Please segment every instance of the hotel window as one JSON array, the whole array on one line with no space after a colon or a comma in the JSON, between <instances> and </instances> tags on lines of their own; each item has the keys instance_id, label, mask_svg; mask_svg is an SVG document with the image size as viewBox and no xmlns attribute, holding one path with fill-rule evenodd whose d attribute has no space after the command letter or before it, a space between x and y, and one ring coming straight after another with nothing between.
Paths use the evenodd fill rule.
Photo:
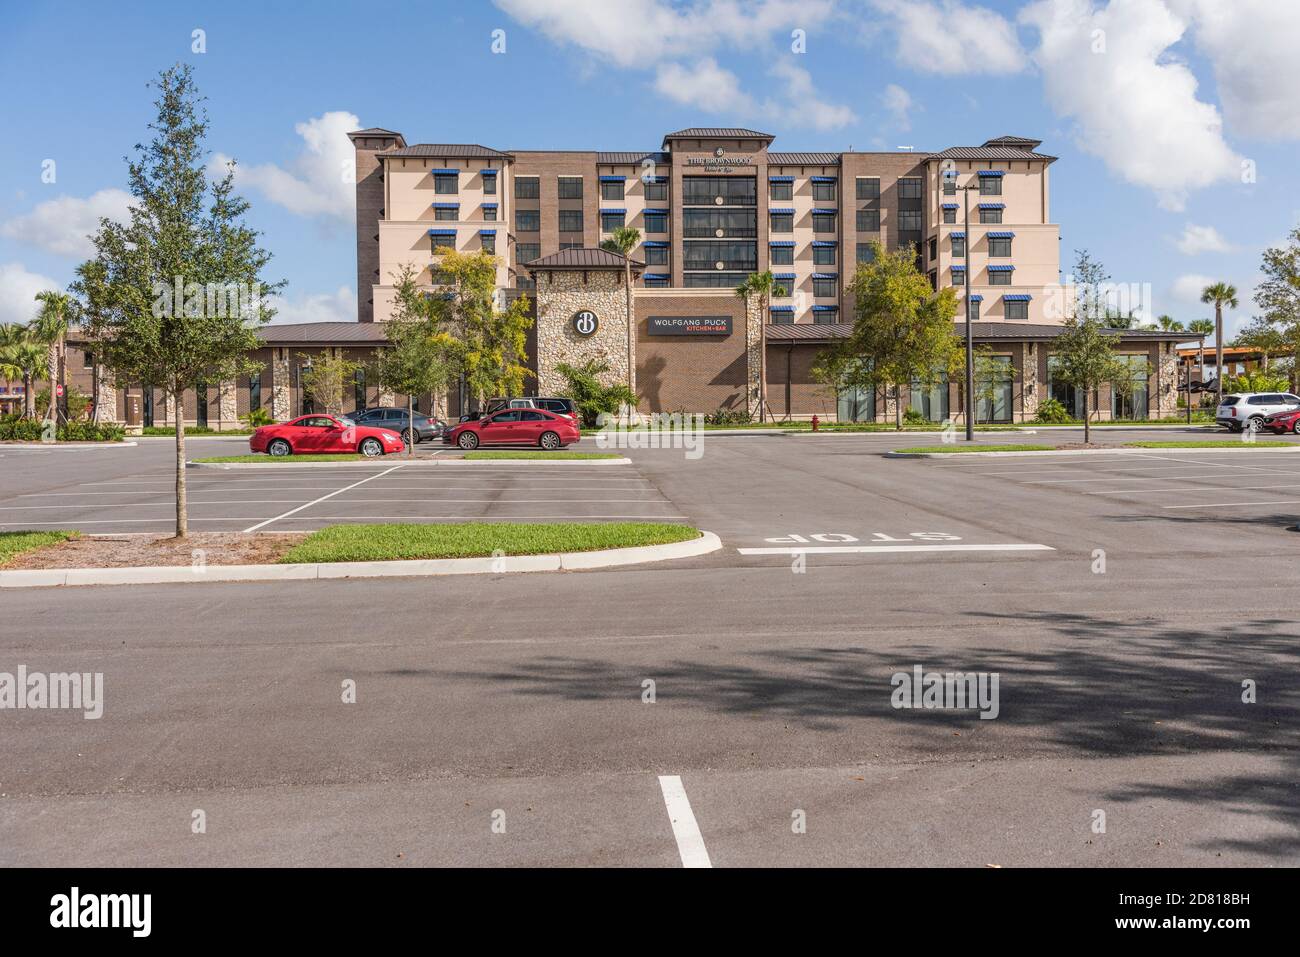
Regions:
<instances>
[{"instance_id":1,"label":"hotel window","mask_svg":"<svg viewBox=\"0 0 1300 957\"><path fill-rule=\"evenodd\" d=\"M363 410L367 407L366 394L366 376L364 368L357 368L354 373L354 408L357 410ZM250 393L250 408L252 406Z\"/></svg>"},{"instance_id":2,"label":"hotel window","mask_svg":"<svg viewBox=\"0 0 1300 957\"><path fill-rule=\"evenodd\" d=\"M814 265L836 265L836 247L832 246L814 246L812 250L813 260Z\"/></svg>"},{"instance_id":3,"label":"hotel window","mask_svg":"<svg viewBox=\"0 0 1300 957\"><path fill-rule=\"evenodd\" d=\"M784 277L776 277L777 281L772 294L773 298L791 298L795 293L798 283L797 277L792 274Z\"/></svg>"},{"instance_id":4,"label":"hotel window","mask_svg":"<svg viewBox=\"0 0 1300 957\"><path fill-rule=\"evenodd\" d=\"M1003 209L992 209L980 208L980 224L1001 224L1003 221Z\"/></svg>"},{"instance_id":5,"label":"hotel window","mask_svg":"<svg viewBox=\"0 0 1300 957\"><path fill-rule=\"evenodd\" d=\"M749 176L737 177L725 176L685 176L682 181L682 205L735 205L752 206L757 205L756 192L756 178ZM715 201L719 196L724 201L720 204Z\"/></svg>"},{"instance_id":6,"label":"hotel window","mask_svg":"<svg viewBox=\"0 0 1300 957\"><path fill-rule=\"evenodd\" d=\"M601 181L601 198L607 200L619 200L624 198L624 181Z\"/></svg>"},{"instance_id":7,"label":"hotel window","mask_svg":"<svg viewBox=\"0 0 1300 957\"><path fill-rule=\"evenodd\" d=\"M621 210L616 212L602 211L600 215L601 223L601 230L604 232L611 232L625 225L625 213Z\"/></svg>"},{"instance_id":8,"label":"hotel window","mask_svg":"<svg viewBox=\"0 0 1300 957\"><path fill-rule=\"evenodd\" d=\"M430 284L436 286L448 286L455 285L454 277L435 267L430 268ZM438 298L431 295L426 297L431 299Z\"/></svg>"},{"instance_id":9,"label":"hotel window","mask_svg":"<svg viewBox=\"0 0 1300 957\"><path fill-rule=\"evenodd\" d=\"M770 249L770 263L773 265L792 265L794 261L794 246L772 246Z\"/></svg>"},{"instance_id":10,"label":"hotel window","mask_svg":"<svg viewBox=\"0 0 1300 957\"><path fill-rule=\"evenodd\" d=\"M516 230L519 232L536 232L540 230L540 210L516 210Z\"/></svg>"},{"instance_id":11,"label":"hotel window","mask_svg":"<svg viewBox=\"0 0 1300 957\"><path fill-rule=\"evenodd\" d=\"M83 351L83 363L82 365L83 369L94 369L94 358L92 353L88 351Z\"/></svg>"},{"instance_id":12,"label":"hotel window","mask_svg":"<svg viewBox=\"0 0 1300 957\"><path fill-rule=\"evenodd\" d=\"M932 262L937 259L937 238L931 237L928 243L928 250L929 260Z\"/></svg>"},{"instance_id":13,"label":"hotel window","mask_svg":"<svg viewBox=\"0 0 1300 957\"><path fill-rule=\"evenodd\" d=\"M965 238L961 237L953 236L951 240L952 254L954 258L959 259L964 258L966 254L965 245Z\"/></svg>"},{"instance_id":14,"label":"hotel window","mask_svg":"<svg viewBox=\"0 0 1300 957\"><path fill-rule=\"evenodd\" d=\"M774 309L770 311L770 324L792 324L794 320L793 312L785 310L778 310Z\"/></svg>"},{"instance_id":15,"label":"hotel window","mask_svg":"<svg viewBox=\"0 0 1300 957\"><path fill-rule=\"evenodd\" d=\"M994 176L979 176L980 184L980 195L1002 195L1002 178Z\"/></svg>"},{"instance_id":16,"label":"hotel window","mask_svg":"<svg viewBox=\"0 0 1300 957\"><path fill-rule=\"evenodd\" d=\"M558 179L558 198L563 199L581 199L583 196L583 182L582 177L566 176L560 176Z\"/></svg>"},{"instance_id":17,"label":"hotel window","mask_svg":"<svg viewBox=\"0 0 1300 957\"><path fill-rule=\"evenodd\" d=\"M669 288L669 278L662 276L646 276L644 282L645 288Z\"/></svg>"},{"instance_id":18,"label":"hotel window","mask_svg":"<svg viewBox=\"0 0 1300 957\"><path fill-rule=\"evenodd\" d=\"M717 264L722 263L722 269L751 271L757 268L756 250L754 242L716 240L714 241L690 241L684 243L684 259L683 268L690 270L713 270L718 268Z\"/></svg>"},{"instance_id":19,"label":"hotel window","mask_svg":"<svg viewBox=\"0 0 1300 957\"><path fill-rule=\"evenodd\" d=\"M989 285L1001 285L1008 286L1012 285L1013 272L1006 270L989 271Z\"/></svg>"},{"instance_id":20,"label":"hotel window","mask_svg":"<svg viewBox=\"0 0 1300 957\"><path fill-rule=\"evenodd\" d=\"M485 195L497 195L497 175L493 173L484 172L483 177L483 191Z\"/></svg>"},{"instance_id":21,"label":"hotel window","mask_svg":"<svg viewBox=\"0 0 1300 957\"><path fill-rule=\"evenodd\" d=\"M534 243L518 243L515 248L516 256L516 262L520 264L524 264L540 258L540 244Z\"/></svg>"},{"instance_id":22,"label":"hotel window","mask_svg":"<svg viewBox=\"0 0 1300 957\"><path fill-rule=\"evenodd\" d=\"M583 229L583 214L581 210L559 210L559 232L581 232Z\"/></svg>"},{"instance_id":23,"label":"hotel window","mask_svg":"<svg viewBox=\"0 0 1300 957\"><path fill-rule=\"evenodd\" d=\"M793 232L793 213L770 213L770 231L774 233L789 233Z\"/></svg>"},{"instance_id":24,"label":"hotel window","mask_svg":"<svg viewBox=\"0 0 1300 957\"><path fill-rule=\"evenodd\" d=\"M779 201L790 201L793 197L793 182L771 182L769 185L769 196L770 200Z\"/></svg>"},{"instance_id":25,"label":"hotel window","mask_svg":"<svg viewBox=\"0 0 1300 957\"><path fill-rule=\"evenodd\" d=\"M497 205L485 205L483 208L483 221L497 221Z\"/></svg>"},{"instance_id":26,"label":"hotel window","mask_svg":"<svg viewBox=\"0 0 1300 957\"><path fill-rule=\"evenodd\" d=\"M827 201L832 202L836 200L836 182L815 181L813 184L813 199L816 201Z\"/></svg>"},{"instance_id":27,"label":"hotel window","mask_svg":"<svg viewBox=\"0 0 1300 957\"><path fill-rule=\"evenodd\" d=\"M668 229L667 223L668 219L666 211L656 211L646 210L644 214L645 227L647 234L660 234L667 233Z\"/></svg>"},{"instance_id":28,"label":"hotel window","mask_svg":"<svg viewBox=\"0 0 1300 957\"><path fill-rule=\"evenodd\" d=\"M875 252L872 243L858 243L856 247L856 261L859 263L871 263L875 261Z\"/></svg>"},{"instance_id":29,"label":"hotel window","mask_svg":"<svg viewBox=\"0 0 1300 957\"><path fill-rule=\"evenodd\" d=\"M515 197L519 199L535 199L539 198L539 178L535 176L515 177Z\"/></svg>"},{"instance_id":30,"label":"hotel window","mask_svg":"<svg viewBox=\"0 0 1300 957\"><path fill-rule=\"evenodd\" d=\"M990 237L988 241L989 246L988 255L991 257L1008 257L1012 256L1012 239L1009 237Z\"/></svg>"},{"instance_id":31,"label":"hotel window","mask_svg":"<svg viewBox=\"0 0 1300 957\"><path fill-rule=\"evenodd\" d=\"M753 238L757 236L756 209L713 209L687 208L682 211L683 236L689 238Z\"/></svg>"},{"instance_id":32,"label":"hotel window","mask_svg":"<svg viewBox=\"0 0 1300 957\"><path fill-rule=\"evenodd\" d=\"M832 298L837 296L836 280L832 278L815 278L813 280L813 291L814 297L821 298Z\"/></svg>"},{"instance_id":33,"label":"hotel window","mask_svg":"<svg viewBox=\"0 0 1300 957\"><path fill-rule=\"evenodd\" d=\"M979 321L980 315L980 299L971 298L969 301L969 318L971 322Z\"/></svg>"},{"instance_id":34,"label":"hotel window","mask_svg":"<svg viewBox=\"0 0 1300 957\"><path fill-rule=\"evenodd\" d=\"M943 195L955 196L956 192L956 185L955 178L945 177L943 180Z\"/></svg>"},{"instance_id":35,"label":"hotel window","mask_svg":"<svg viewBox=\"0 0 1300 957\"><path fill-rule=\"evenodd\" d=\"M735 288L747 280L747 273L741 272L717 272L705 273L685 273L683 284L684 288Z\"/></svg>"},{"instance_id":36,"label":"hotel window","mask_svg":"<svg viewBox=\"0 0 1300 957\"><path fill-rule=\"evenodd\" d=\"M1004 300L1004 318L1007 320L1028 320L1028 302L1023 300Z\"/></svg>"},{"instance_id":37,"label":"hotel window","mask_svg":"<svg viewBox=\"0 0 1300 957\"><path fill-rule=\"evenodd\" d=\"M812 217L813 227L813 231L817 233L834 233L836 230L836 216L832 213L814 213Z\"/></svg>"},{"instance_id":38,"label":"hotel window","mask_svg":"<svg viewBox=\"0 0 1300 957\"><path fill-rule=\"evenodd\" d=\"M813 309L813 320L815 324L834 324L839 322L839 314L838 307L828 306Z\"/></svg>"},{"instance_id":39,"label":"hotel window","mask_svg":"<svg viewBox=\"0 0 1300 957\"><path fill-rule=\"evenodd\" d=\"M932 290L937 290L938 286L937 285L937 270L930 270L928 273L928 279L931 286Z\"/></svg>"},{"instance_id":40,"label":"hotel window","mask_svg":"<svg viewBox=\"0 0 1300 957\"><path fill-rule=\"evenodd\" d=\"M495 255L496 249L496 238L495 234L485 234L480 234L481 246L484 252Z\"/></svg>"},{"instance_id":41,"label":"hotel window","mask_svg":"<svg viewBox=\"0 0 1300 957\"><path fill-rule=\"evenodd\" d=\"M647 182L645 185L645 197L647 201L667 201L668 197L668 186L667 182Z\"/></svg>"},{"instance_id":42,"label":"hotel window","mask_svg":"<svg viewBox=\"0 0 1300 957\"><path fill-rule=\"evenodd\" d=\"M435 221L457 221L459 214L459 210L455 207L444 207L442 208L435 208Z\"/></svg>"},{"instance_id":43,"label":"hotel window","mask_svg":"<svg viewBox=\"0 0 1300 957\"><path fill-rule=\"evenodd\" d=\"M454 173L434 173L435 194L458 194L458 174Z\"/></svg>"},{"instance_id":44,"label":"hotel window","mask_svg":"<svg viewBox=\"0 0 1300 957\"><path fill-rule=\"evenodd\" d=\"M583 248L583 243L579 242L561 242L559 245L560 250L574 249Z\"/></svg>"},{"instance_id":45,"label":"hotel window","mask_svg":"<svg viewBox=\"0 0 1300 957\"><path fill-rule=\"evenodd\" d=\"M262 404L261 399L261 379L260 373L249 376L249 405L250 411L256 411L261 408ZM363 370L357 370L360 374Z\"/></svg>"},{"instance_id":46,"label":"hotel window","mask_svg":"<svg viewBox=\"0 0 1300 957\"><path fill-rule=\"evenodd\" d=\"M455 234L448 235L435 235L431 236L431 243L433 254L438 254L438 248L455 249Z\"/></svg>"},{"instance_id":47,"label":"hotel window","mask_svg":"<svg viewBox=\"0 0 1300 957\"><path fill-rule=\"evenodd\" d=\"M903 232L919 232L921 229L921 219L922 215L919 210L899 210L899 230Z\"/></svg>"},{"instance_id":48,"label":"hotel window","mask_svg":"<svg viewBox=\"0 0 1300 957\"><path fill-rule=\"evenodd\" d=\"M955 224L957 220L957 210L954 208L943 209L943 223L948 224Z\"/></svg>"},{"instance_id":49,"label":"hotel window","mask_svg":"<svg viewBox=\"0 0 1300 957\"><path fill-rule=\"evenodd\" d=\"M856 213L856 230L859 232L880 232L880 211L877 209L859 209Z\"/></svg>"},{"instance_id":50,"label":"hotel window","mask_svg":"<svg viewBox=\"0 0 1300 957\"><path fill-rule=\"evenodd\" d=\"M922 180L917 177L905 177L898 180L898 194L900 199L920 199L922 195Z\"/></svg>"},{"instance_id":51,"label":"hotel window","mask_svg":"<svg viewBox=\"0 0 1300 957\"><path fill-rule=\"evenodd\" d=\"M647 265L668 265L668 247L664 246L648 246L644 248L644 260Z\"/></svg>"},{"instance_id":52,"label":"hotel window","mask_svg":"<svg viewBox=\"0 0 1300 957\"><path fill-rule=\"evenodd\" d=\"M878 177L858 177L856 180L856 198L859 200L865 200L878 199L880 195L880 181Z\"/></svg>"}]
</instances>

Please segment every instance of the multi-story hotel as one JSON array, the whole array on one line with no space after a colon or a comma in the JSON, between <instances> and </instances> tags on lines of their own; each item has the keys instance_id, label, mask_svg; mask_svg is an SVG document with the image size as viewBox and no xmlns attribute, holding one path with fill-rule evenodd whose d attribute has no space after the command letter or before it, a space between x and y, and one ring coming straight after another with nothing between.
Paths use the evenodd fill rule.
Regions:
<instances>
[{"instance_id":1,"label":"multi-story hotel","mask_svg":"<svg viewBox=\"0 0 1300 957\"><path fill-rule=\"evenodd\" d=\"M528 345L533 388L548 394L564 387L555 365L595 359L607 364L610 380L633 382L643 411L756 410L761 370L766 370L769 407L778 417L893 420L896 400L882 390L837 394L811 375L817 354L848 334L854 318L849 290L853 272L878 242L888 249L911 247L934 288L963 287L969 246L971 309L977 345L989 347L993 387L981 389L977 409L980 421L1025 421L1049 395L1080 415L1083 396L1053 376L1052 342L1063 328L1058 225L1051 220L1049 172L1055 160L1033 139L1008 135L936 152L778 152L771 134L736 128L687 128L664 136L657 151L536 151L469 144L408 144L402 133L373 127L349 134L356 150L357 322L274 325L263 328L262 373L246 382L208 385L186 401L185 418L224 426L260 404L282 419L309 408L300 369L327 349L360 360L386 344L382 323L392 315L395 278L408 266L431 295L439 292L439 260L447 249L495 255L500 300L527 295L536 319ZM1177 410L1177 333L1124 331L1121 345L1133 379L1101 389L1091 405L1102 418L1165 416ZM959 382L905 388L900 401L933 421L961 415ZM175 415L157 392L117 388L116 413L129 421L170 422ZM783 290L766 314L734 291L749 274L770 270ZM620 226L635 227L641 237L629 260L599 247ZM465 395L417 398L421 408L455 416L467 406ZM351 405L363 406L395 400L359 375ZM630 323L623 284L628 265L635 283Z\"/></svg>"}]
</instances>

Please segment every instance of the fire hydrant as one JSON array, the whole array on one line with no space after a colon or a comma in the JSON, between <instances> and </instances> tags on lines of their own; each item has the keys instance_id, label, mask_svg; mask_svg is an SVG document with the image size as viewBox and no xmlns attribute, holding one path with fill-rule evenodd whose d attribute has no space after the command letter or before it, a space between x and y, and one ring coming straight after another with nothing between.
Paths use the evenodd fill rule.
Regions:
<instances>
[{"instance_id":1,"label":"fire hydrant","mask_svg":"<svg viewBox=\"0 0 1300 957\"><path fill-rule=\"evenodd\" d=\"M819 428L819 423L820 421L818 416L814 414L811 420L812 431L816 432Z\"/></svg>"}]
</instances>

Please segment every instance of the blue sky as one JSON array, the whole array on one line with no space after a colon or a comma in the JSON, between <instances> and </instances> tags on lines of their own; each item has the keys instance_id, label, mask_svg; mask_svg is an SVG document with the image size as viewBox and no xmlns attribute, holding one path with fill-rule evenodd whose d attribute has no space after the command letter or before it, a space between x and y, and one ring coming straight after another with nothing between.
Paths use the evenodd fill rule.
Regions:
<instances>
[{"instance_id":1,"label":"blue sky","mask_svg":"<svg viewBox=\"0 0 1300 957\"><path fill-rule=\"evenodd\" d=\"M1300 130L1300 110L1291 100L1300 89L1300 4L1257 0L1038 0L1023 2L864 0L499 0L495 4L315 2L307 14L289 4L227 3L48 3L0 10L0 79L6 135L0 147L0 321L22 320L36 288L69 282L95 217L122 209L126 155L145 134L152 108L145 82L173 61L192 63L211 115L210 150L237 159L252 221L275 256L271 277L289 279L283 320L346 319L356 315L353 215L341 168L351 148L342 134L355 123L399 130L411 142L479 142L498 148L655 149L663 132L691 125L739 125L776 133L775 149L940 149L1006 134L1033 136L1061 160L1052 167L1052 218L1061 224L1063 268L1081 246L1105 263L1116 281L1150 286L1153 312L1188 320L1209 315L1193 294L1206 279L1234 281L1243 298L1229 329L1249 319L1260 254L1300 221L1300 195L1288 175ZM193 31L202 29L206 52L193 52ZM55 182L42 182L45 161L54 160Z\"/></svg>"}]
</instances>

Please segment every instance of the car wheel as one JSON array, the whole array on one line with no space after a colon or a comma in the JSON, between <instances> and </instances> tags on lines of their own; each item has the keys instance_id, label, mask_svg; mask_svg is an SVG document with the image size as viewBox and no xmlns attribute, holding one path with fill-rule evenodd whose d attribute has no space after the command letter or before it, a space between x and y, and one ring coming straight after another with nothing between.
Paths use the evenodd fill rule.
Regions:
<instances>
[{"instance_id":1,"label":"car wheel","mask_svg":"<svg viewBox=\"0 0 1300 957\"><path fill-rule=\"evenodd\" d=\"M1300 417L1299 417L1293 421L1292 430L1296 434L1300 435Z\"/></svg>"},{"instance_id":2,"label":"car wheel","mask_svg":"<svg viewBox=\"0 0 1300 957\"><path fill-rule=\"evenodd\" d=\"M539 441L541 448L548 450L555 450L561 447L561 441L559 435L553 432L547 431L542 434Z\"/></svg>"},{"instance_id":3,"label":"car wheel","mask_svg":"<svg viewBox=\"0 0 1300 957\"><path fill-rule=\"evenodd\" d=\"M1257 432L1261 430L1263 419L1261 416L1252 416L1245 424L1246 429L1252 432Z\"/></svg>"},{"instance_id":4,"label":"car wheel","mask_svg":"<svg viewBox=\"0 0 1300 957\"><path fill-rule=\"evenodd\" d=\"M464 431L458 438L458 444L460 448L467 450L474 450L479 444L478 436L473 431Z\"/></svg>"},{"instance_id":5,"label":"car wheel","mask_svg":"<svg viewBox=\"0 0 1300 957\"><path fill-rule=\"evenodd\" d=\"M270 442L267 447L268 454L275 457L283 457L292 454L292 450L288 442L282 439L275 439Z\"/></svg>"},{"instance_id":6,"label":"car wheel","mask_svg":"<svg viewBox=\"0 0 1300 957\"><path fill-rule=\"evenodd\" d=\"M412 435L410 429L403 429L400 434L403 443L408 446L412 444ZM414 440L418 443L418 437Z\"/></svg>"},{"instance_id":7,"label":"car wheel","mask_svg":"<svg viewBox=\"0 0 1300 957\"><path fill-rule=\"evenodd\" d=\"M367 457L375 457L383 454L383 449L381 443L376 438L366 438L361 443L359 449L360 453Z\"/></svg>"}]
</instances>

